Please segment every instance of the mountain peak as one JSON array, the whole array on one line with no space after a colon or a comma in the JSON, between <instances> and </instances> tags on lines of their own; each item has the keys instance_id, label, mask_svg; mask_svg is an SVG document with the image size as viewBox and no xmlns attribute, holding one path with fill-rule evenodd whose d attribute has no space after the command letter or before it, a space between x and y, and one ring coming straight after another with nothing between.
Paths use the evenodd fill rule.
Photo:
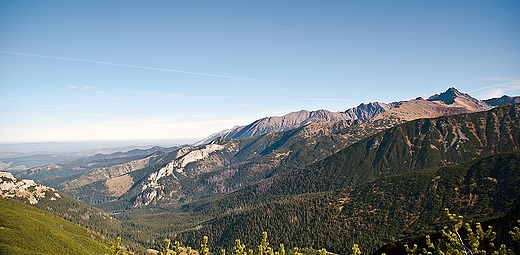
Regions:
<instances>
[{"instance_id":1,"label":"mountain peak","mask_svg":"<svg viewBox=\"0 0 520 255\"><path fill-rule=\"evenodd\" d=\"M494 108L487 103L474 98L467 94L459 92L456 88L452 87L446 91L442 93L433 95L427 99L427 101L434 102L441 102L446 105L463 107L469 110L474 111L482 111L492 109L490 108Z\"/></svg>"},{"instance_id":2,"label":"mountain peak","mask_svg":"<svg viewBox=\"0 0 520 255\"><path fill-rule=\"evenodd\" d=\"M455 103L455 99L460 97L464 97L474 99L475 101L477 100L473 98L467 94L462 93L457 90L456 88L452 87L442 93L431 96L426 100L431 101L441 101L448 105Z\"/></svg>"}]
</instances>

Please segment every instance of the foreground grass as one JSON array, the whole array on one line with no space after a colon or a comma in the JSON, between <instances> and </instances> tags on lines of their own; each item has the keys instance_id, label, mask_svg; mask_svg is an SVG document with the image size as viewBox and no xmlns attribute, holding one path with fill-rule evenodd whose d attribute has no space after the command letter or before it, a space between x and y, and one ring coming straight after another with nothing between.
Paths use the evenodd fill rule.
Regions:
<instances>
[{"instance_id":1,"label":"foreground grass","mask_svg":"<svg viewBox=\"0 0 520 255\"><path fill-rule=\"evenodd\" d=\"M100 236L91 232L84 228L60 218L48 212L43 211L15 200L6 198L0 198L0 254L104 254L108 251L107 246L99 241Z\"/></svg>"}]
</instances>

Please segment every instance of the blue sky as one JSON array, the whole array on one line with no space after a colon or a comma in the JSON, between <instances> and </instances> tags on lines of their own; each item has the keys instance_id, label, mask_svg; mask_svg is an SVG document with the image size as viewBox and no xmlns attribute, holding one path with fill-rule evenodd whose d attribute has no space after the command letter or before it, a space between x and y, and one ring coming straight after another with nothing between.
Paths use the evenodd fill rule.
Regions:
<instances>
[{"instance_id":1,"label":"blue sky","mask_svg":"<svg viewBox=\"0 0 520 255\"><path fill-rule=\"evenodd\" d=\"M371 101L387 102L412 99L418 96L427 97L454 87L479 99L485 99L506 94L512 96L520 95L520 1L0 1L0 143L59 141L202 138L223 129L246 124L263 117L284 115L292 111L325 109L338 112Z\"/></svg>"}]
</instances>

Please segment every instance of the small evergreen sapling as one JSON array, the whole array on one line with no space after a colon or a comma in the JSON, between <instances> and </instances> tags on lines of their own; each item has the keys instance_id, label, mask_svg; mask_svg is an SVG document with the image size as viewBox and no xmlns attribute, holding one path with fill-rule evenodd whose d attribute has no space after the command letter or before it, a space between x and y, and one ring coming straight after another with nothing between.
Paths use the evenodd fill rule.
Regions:
<instances>
[{"instance_id":1,"label":"small evergreen sapling","mask_svg":"<svg viewBox=\"0 0 520 255\"><path fill-rule=\"evenodd\" d=\"M209 248L207 246L208 241L208 237L206 236L203 237L203 243L202 241L201 248L198 250L199 254L200 255L207 255L209 252Z\"/></svg>"},{"instance_id":2,"label":"small evergreen sapling","mask_svg":"<svg viewBox=\"0 0 520 255\"><path fill-rule=\"evenodd\" d=\"M458 216L449 212L449 209L445 208L445 213L452 227L445 227L441 232L442 238L438 240L436 244L433 244L430 239L430 236L426 236L426 248L418 249L416 244L412 249L407 245L405 245L406 251L409 255L416 254L427 255L431 254L450 255L485 255L489 253L495 255L509 255L514 253L503 244L497 249L492 241L496 238L496 233L492 231L492 227L490 225L486 231L482 229L481 224L477 223L474 231L468 223L463 224L463 216ZM459 232L460 228L464 225L467 233L467 237L464 241ZM489 242L487 247L482 243Z\"/></svg>"},{"instance_id":3,"label":"small evergreen sapling","mask_svg":"<svg viewBox=\"0 0 520 255\"><path fill-rule=\"evenodd\" d=\"M182 251L180 247L180 243L181 242L177 241L175 243L175 255L180 255Z\"/></svg>"},{"instance_id":4,"label":"small evergreen sapling","mask_svg":"<svg viewBox=\"0 0 520 255\"><path fill-rule=\"evenodd\" d=\"M121 237L117 237L116 242L112 247L112 251L110 255L123 255L123 253L122 249L120 245L121 241ZM108 255L110 254L105 254Z\"/></svg>"},{"instance_id":5,"label":"small evergreen sapling","mask_svg":"<svg viewBox=\"0 0 520 255\"><path fill-rule=\"evenodd\" d=\"M245 245L241 244L240 240L238 239L237 238L236 243L234 249L235 250L235 254L238 255L244 255L246 254L245 249Z\"/></svg>"},{"instance_id":6,"label":"small evergreen sapling","mask_svg":"<svg viewBox=\"0 0 520 255\"><path fill-rule=\"evenodd\" d=\"M164 244L163 251L158 254L163 255L168 255L169 251L170 251L169 249L170 243L170 239L165 239Z\"/></svg>"},{"instance_id":7,"label":"small evergreen sapling","mask_svg":"<svg viewBox=\"0 0 520 255\"><path fill-rule=\"evenodd\" d=\"M361 255L361 252L357 244L354 244L352 248L353 254L354 255Z\"/></svg>"}]
</instances>

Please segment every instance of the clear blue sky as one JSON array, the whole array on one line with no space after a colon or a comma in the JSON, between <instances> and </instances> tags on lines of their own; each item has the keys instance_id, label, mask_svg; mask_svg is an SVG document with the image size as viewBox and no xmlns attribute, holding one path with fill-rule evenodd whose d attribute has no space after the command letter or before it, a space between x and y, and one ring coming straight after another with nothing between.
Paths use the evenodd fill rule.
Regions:
<instances>
[{"instance_id":1,"label":"clear blue sky","mask_svg":"<svg viewBox=\"0 0 520 255\"><path fill-rule=\"evenodd\" d=\"M387 102L412 99L418 96L427 97L454 87L479 99L485 99L506 94L511 96L520 95L520 1L413 1L0 1L0 143L50 141L201 138L223 129L246 124L266 116L278 116L302 109L340 111L371 101Z\"/></svg>"}]
</instances>

